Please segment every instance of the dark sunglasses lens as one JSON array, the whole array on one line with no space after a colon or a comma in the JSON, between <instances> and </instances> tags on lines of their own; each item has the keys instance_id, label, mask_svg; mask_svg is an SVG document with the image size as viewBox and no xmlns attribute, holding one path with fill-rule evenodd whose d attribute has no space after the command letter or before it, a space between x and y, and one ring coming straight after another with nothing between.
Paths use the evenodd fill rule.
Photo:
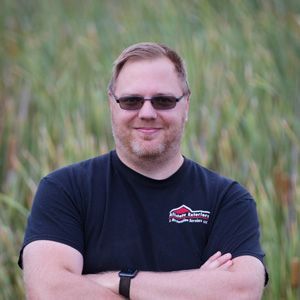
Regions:
<instances>
[{"instance_id":1,"label":"dark sunglasses lens","mask_svg":"<svg viewBox=\"0 0 300 300\"><path fill-rule=\"evenodd\" d=\"M132 96L128 97L123 97L119 99L119 103L121 108L127 110L136 110L141 108L143 104L144 100L142 97Z\"/></svg>"},{"instance_id":2,"label":"dark sunglasses lens","mask_svg":"<svg viewBox=\"0 0 300 300\"><path fill-rule=\"evenodd\" d=\"M154 96L151 101L154 108L160 110L165 110L174 108L176 106L176 102L177 102L175 97L171 96Z\"/></svg>"}]
</instances>

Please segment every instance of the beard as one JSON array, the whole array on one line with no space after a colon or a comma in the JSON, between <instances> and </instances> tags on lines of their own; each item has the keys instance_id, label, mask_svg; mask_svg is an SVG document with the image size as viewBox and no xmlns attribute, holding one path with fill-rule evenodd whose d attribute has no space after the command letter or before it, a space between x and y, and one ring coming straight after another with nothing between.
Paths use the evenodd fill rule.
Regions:
<instances>
[{"instance_id":1,"label":"beard","mask_svg":"<svg viewBox=\"0 0 300 300\"><path fill-rule=\"evenodd\" d=\"M154 159L162 155L165 151L167 147L165 143L160 143L154 147L150 145L147 145L147 143L142 143L136 140L131 140L130 145L129 144L132 153L136 155L137 157L141 158Z\"/></svg>"},{"instance_id":2,"label":"beard","mask_svg":"<svg viewBox=\"0 0 300 300\"><path fill-rule=\"evenodd\" d=\"M180 145L185 123L184 121L176 125L170 126L166 128L164 126L162 136L155 138L143 138L134 133L134 129L122 128L115 123L112 118L112 129L114 140L115 140L116 148L129 158L136 160L155 161L162 161L175 155L180 151Z\"/></svg>"}]
</instances>

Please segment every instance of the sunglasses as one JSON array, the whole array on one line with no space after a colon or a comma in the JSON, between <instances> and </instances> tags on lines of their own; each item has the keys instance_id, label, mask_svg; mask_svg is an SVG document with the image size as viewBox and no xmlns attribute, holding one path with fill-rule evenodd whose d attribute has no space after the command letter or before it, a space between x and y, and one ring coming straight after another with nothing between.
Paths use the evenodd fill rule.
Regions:
<instances>
[{"instance_id":1,"label":"sunglasses","mask_svg":"<svg viewBox=\"0 0 300 300\"><path fill-rule=\"evenodd\" d=\"M178 98L174 96L164 95L160 95L154 96L150 98L146 98L141 96L126 96L118 98L111 92L111 94L114 98L117 103L119 104L121 109L128 110L137 110L141 109L145 101L151 101L151 103L154 109L159 110L168 110L173 108L176 106L177 102L181 100L186 94L184 94Z\"/></svg>"}]
</instances>

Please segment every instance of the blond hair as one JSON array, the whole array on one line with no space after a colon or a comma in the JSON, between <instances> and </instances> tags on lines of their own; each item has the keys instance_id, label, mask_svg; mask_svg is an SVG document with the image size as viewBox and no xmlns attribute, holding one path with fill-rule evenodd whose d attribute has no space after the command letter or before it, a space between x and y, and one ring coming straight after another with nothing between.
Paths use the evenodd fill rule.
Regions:
<instances>
[{"instance_id":1,"label":"blond hair","mask_svg":"<svg viewBox=\"0 0 300 300\"><path fill-rule=\"evenodd\" d=\"M173 50L165 45L157 43L143 42L132 45L127 48L123 50L119 57L115 60L112 73L112 76L108 86L108 91L114 91L115 87L116 81L122 69L127 62L132 59L144 60L148 59L152 59L161 57L165 57L169 59L173 64L176 72L183 85L183 89L185 94L190 94L189 85L187 79L187 75L184 63L181 57Z\"/></svg>"}]
</instances>

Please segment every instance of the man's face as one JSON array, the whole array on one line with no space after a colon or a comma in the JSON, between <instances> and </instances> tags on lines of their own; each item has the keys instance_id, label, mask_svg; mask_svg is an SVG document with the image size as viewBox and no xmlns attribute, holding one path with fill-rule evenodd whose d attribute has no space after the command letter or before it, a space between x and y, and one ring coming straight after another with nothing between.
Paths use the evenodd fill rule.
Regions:
<instances>
[{"instance_id":1,"label":"man's face","mask_svg":"<svg viewBox=\"0 0 300 300\"><path fill-rule=\"evenodd\" d=\"M145 101L142 108L134 111L130 111L121 109L118 103L110 95L110 106L112 121L112 127L117 151L122 157L151 159L171 157L180 153L180 144L185 122L187 119L189 103L188 96L185 97L178 102L175 107L169 110L155 110L150 101ZM182 84L171 61L164 57L147 60L130 60L125 64L118 77L115 87L114 93L117 98L132 95L139 95L148 98L160 94L169 95L179 97L183 94Z\"/></svg>"}]
</instances>

